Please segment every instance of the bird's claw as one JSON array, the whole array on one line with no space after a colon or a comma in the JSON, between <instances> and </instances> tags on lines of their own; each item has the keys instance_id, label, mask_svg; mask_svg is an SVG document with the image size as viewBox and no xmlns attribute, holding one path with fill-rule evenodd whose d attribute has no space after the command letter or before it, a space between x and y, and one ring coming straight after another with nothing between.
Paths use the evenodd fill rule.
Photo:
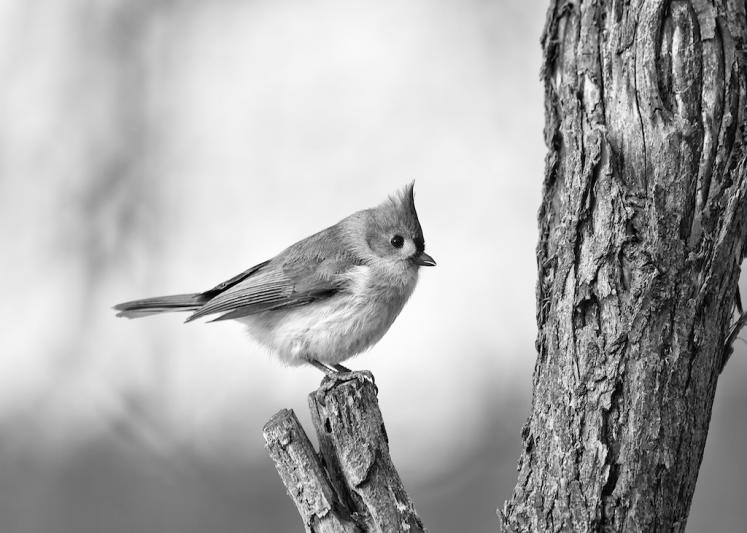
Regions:
<instances>
[{"instance_id":1,"label":"bird's claw","mask_svg":"<svg viewBox=\"0 0 747 533\"><path fill-rule=\"evenodd\" d=\"M367 382L373 385L377 395L378 393L378 388L375 382L375 379L372 373L368 370L364 370L360 371L338 372L326 374L322 381L322 386L328 389L336 385L336 384L356 380L363 384Z\"/></svg>"}]
</instances>

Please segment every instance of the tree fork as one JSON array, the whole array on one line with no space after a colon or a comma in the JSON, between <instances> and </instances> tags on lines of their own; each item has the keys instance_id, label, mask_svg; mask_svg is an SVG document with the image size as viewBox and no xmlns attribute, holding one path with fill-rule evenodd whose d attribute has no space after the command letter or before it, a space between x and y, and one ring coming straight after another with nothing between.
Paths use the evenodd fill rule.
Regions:
<instances>
[{"instance_id":1,"label":"tree fork","mask_svg":"<svg viewBox=\"0 0 747 533\"><path fill-rule=\"evenodd\" d=\"M387 436L377 399L377 390L370 372L352 372L324 378L320 387L309 396L309 406L320 445L319 454L315 451L293 412L286 409L280 411L267 422L264 429L266 447L291 498L297 506L307 531L315 533L386 533L396 531L424 533L425 529L391 460Z\"/></svg>"},{"instance_id":2,"label":"tree fork","mask_svg":"<svg viewBox=\"0 0 747 533\"><path fill-rule=\"evenodd\" d=\"M523 446L514 493L500 514L504 530L519 532L570 531L684 531L705 443L718 376L727 355L747 225L747 3L743 0L552 0L542 40L544 58L546 167L539 221L537 308L538 335L531 414L522 432Z\"/></svg>"}]
</instances>

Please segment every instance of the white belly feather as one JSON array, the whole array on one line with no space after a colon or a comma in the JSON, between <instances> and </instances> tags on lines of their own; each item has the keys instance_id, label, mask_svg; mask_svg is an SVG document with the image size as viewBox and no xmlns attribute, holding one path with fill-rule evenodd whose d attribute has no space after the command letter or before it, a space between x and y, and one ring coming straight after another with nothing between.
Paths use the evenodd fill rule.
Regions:
<instances>
[{"instance_id":1,"label":"white belly feather","mask_svg":"<svg viewBox=\"0 0 747 533\"><path fill-rule=\"evenodd\" d=\"M241 318L254 338L272 350L287 364L294 365L302 364L306 358L328 363L338 363L371 347L384 335L400 312L413 290L417 281L416 269L405 285L389 286L372 273L371 266L357 266L351 274L351 289L324 300L290 309L265 312Z\"/></svg>"}]
</instances>

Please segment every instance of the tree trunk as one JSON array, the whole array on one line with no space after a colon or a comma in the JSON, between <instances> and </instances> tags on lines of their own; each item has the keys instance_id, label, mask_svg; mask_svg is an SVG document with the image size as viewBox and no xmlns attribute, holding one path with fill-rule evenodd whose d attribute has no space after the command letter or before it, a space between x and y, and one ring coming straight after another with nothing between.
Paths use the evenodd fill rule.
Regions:
<instances>
[{"instance_id":1,"label":"tree trunk","mask_svg":"<svg viewBox=\"0 0 747 533\"><path fill-rule=\"evenodd\" d=\"M538 339L531 415L524 429L518 480L512 497L501 512L504 529L519 532L570 531L684 531L704 448L718 376L726 356L725 346L735 305L747 216L747 133L745 127L747 26L745 0L552 0L543 37L547 159L539 225L537 305Z\"/></svg>"}]
</instances>

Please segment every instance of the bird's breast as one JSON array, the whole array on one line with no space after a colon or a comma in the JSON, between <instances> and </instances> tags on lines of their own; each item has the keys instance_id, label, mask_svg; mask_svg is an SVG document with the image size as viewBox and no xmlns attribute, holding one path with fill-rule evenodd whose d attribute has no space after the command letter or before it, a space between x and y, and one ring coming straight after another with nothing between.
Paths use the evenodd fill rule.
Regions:
<instances>
[{"instance_id":1,"label":"bird's breast","mask_svg":"<svg viewBox=\"0 0 747 533\"><path fill-rule=\"evenodd\" d=\"M338 363L369 348L384 335L400 312L412 292L417 281L417 272L408 279L400 279L398 283L393 283L370 266L356 266L348 273L345 288L331 297L294 308L266 312L246 317L241 321L248 325L250 334L274 351L288 364L302 364L304 359L310 358L329 363Z\"/></svg>"}]
</instances>

